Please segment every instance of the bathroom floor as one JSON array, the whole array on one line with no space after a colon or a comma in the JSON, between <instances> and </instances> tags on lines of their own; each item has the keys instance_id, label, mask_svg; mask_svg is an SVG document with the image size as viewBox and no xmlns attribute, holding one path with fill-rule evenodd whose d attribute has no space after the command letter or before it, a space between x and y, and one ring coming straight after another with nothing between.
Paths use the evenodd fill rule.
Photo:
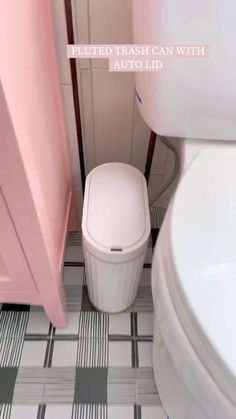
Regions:
<instances>
[{"instance_id":1,"label":"bathroom floor","mask_svg":"<svg viewBox=\"0 0 236 419\"><path fill-rule=\"evenodd\" d=\"M155 385L152 366L152 319L151 270L152 250L163 216L163 210L159 208L152 211L152 234L136 300L131 308L125 313L113 316L96 312L91 305L88 298L80 234L70 234L65 258L64 281L69 317L68 327L64 329L54 329L40 308L34 307L3 304L0 313L0 419L80 419L166 419Z\"/></svg>"}]
</instances>

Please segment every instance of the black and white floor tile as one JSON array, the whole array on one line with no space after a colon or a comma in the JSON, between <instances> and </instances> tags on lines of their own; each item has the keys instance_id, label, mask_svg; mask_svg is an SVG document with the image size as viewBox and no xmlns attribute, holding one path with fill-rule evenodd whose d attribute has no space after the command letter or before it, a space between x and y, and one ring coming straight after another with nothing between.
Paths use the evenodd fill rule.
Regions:
<instances>
[{"instance_id":1,"label":"black and white floor tile","mask_svg":"<svg viewBox=\"0 0 236 419\"><path fill-rule=\"evenodd\" d=\"M152 297L150 284L152 252L164 214L163 209L154 209L151 214L152 231L142 276L136 299L129 311L118 315L110 315L96 312L89 300L85 275L80 234L70 234L65 257L64 282L68 313L68 326L64 329L57 329L52 326L41 308L18 305L4 304L0 307L0 419L167 419L157 392L154 380L152 364Z\"/></svg>"}]
</instances>

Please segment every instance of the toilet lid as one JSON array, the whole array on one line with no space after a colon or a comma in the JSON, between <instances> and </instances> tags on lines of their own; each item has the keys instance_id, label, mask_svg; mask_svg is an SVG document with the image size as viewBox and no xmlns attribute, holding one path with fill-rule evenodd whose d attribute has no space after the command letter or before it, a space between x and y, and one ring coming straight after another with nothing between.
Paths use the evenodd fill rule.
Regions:
<instances>
[{"instance_id":1,"label":"toilet lid","mask_svg":"<svg viewBox=\"0 0 236 419\"><path fill-rule=\"evenodd\" d=\"M167 281L178 315L187 334L200 358L217 384L232 401L236 404L236 150L231 148L225 151L208 149L199 153L181 180L171 205L170 212L171 257L174 274L168 276Z\"/></svg>"}]
</instances>

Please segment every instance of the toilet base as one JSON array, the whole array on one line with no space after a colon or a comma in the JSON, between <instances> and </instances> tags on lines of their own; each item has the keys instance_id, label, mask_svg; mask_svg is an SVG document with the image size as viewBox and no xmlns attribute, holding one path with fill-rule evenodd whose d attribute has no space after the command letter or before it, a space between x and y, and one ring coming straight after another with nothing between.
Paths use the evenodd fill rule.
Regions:
<instances>
[{"instance_id":1,"label":"toilet base","mask_svg":"<svg viewBox=\"0 0 236 419\"><path fill-rule=\"evenodd\" d=\"M166 258L164 267L162 252L164 248L161 234L165 233L162 227L158 243L154 251L152 269L152 290L154 306L154 325L153 362L155 379L162 403L170 419L220 419L224 418L231 419L236 419L236 406L226 396L218 386L211 376L194 349L179 320L168 289L165 276L170 275L166 268Z\"/></svg>"},{"instance_id":2,"label":"toilet base","mask_svg":"<svg viewBox=\"0 0 236 419\"><path fill-rule=\"evenodd\" d=\"M161 335L161 332L158 326L158 322L154 317L154 328L155 330L153 346L153 362L154 374L158 392L169 419L209 419L209 416L201 409L193 398L190 392L178 375L175 367L165 345Z\"/></svg>"}]
</instances>

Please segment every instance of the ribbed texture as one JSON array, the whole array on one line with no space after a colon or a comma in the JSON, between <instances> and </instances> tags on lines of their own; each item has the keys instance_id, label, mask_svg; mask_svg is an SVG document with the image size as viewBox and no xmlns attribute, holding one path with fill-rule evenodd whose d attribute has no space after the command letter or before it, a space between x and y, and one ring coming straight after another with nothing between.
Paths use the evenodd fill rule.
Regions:
<instances>
[{"instance_id":1,"label":"ribbed texture","mask_svg":"<svg viewBox=\"0 0 236 419\"><path fill-rule=\"evenodd\" d=\"M128 308L133 302L136 295L139 282L146 253L146 247L139 257L128 262L122 263L109 263L99 260L84 249L86 274L89 296L95 307L102 311L109 312L119 312Z\"/></svg>"},{"instance_id":2,"label":"ribbed texture","mask_svg":"<svg viewBox=\"0 0 236 419\"><path fill-rule=\"evenodd\" d=\"M79 334L80 338L78 343L77 360L77 367L89 367L93 368L100 367L100 368L108 366L108 330L109 326L108 321L108 315L103 313L91 312L81 312L79 326Z\"/></svg>"},{"instance_id":3,"label":"ribbed texture","mask_svg":"<svg viewBox=\"0 0 236 419\"><path fill-rule=\"evenodd\" d=\"M72 415L72 419L107 419L108 416L107 411L107 406L105 405L96 405L80 404L78 405L74 405L73 408Z\"/></svg>"},{"instance_id":4,"label":"ribbed texture","mask_svg":"<svg viewBox=\"0 0 236 419\"><path fill-rule=\"evenodd\" d=\"M153 373L153 369L148 367L137 368L123 367L108 367L108 404L126 404L131 405L133 404L150 406L161 405L161 402L157 393Z\"/></svg>"},{"instance_id":5,"label":"ribbed texture","mask_svg":"<svg viewBox=\"0 0 236 419\"><path fill-rule=\"evenodd\" d=\"M0 313L0 367L17 367L19 364L24 343L24 338L25 332L27 325L29 313L27 312L20 312L4 311Z\"/></svg>"},{"instance_id":6,"label":"ribbed texture","mask_svg":"<svg viewBox=\"0 0 236 419\"><path fill-rule=\"evenodd\" d=\"M0 405L0 419L10 419L11 413L11 406L12 408L11 404L4 404Z\"/></svg>"},{"instance_id":7,"label":"ribbed texture","mask_svg":"<svg viewBox=\"0 0 236 419\"><path fill-rule=\"evenodd\" d=\"M74 367L60 367L46 368L37 366L33 367L26 366L19 368L17 376L16 385L14 391L14 396L13 400L14 404L20 404L36 405L40 403L50 404L51 403L55 405L62 404L68 404L73 403L75 384L75 376L76 372Z\"/></svg>"}]
</instances>

